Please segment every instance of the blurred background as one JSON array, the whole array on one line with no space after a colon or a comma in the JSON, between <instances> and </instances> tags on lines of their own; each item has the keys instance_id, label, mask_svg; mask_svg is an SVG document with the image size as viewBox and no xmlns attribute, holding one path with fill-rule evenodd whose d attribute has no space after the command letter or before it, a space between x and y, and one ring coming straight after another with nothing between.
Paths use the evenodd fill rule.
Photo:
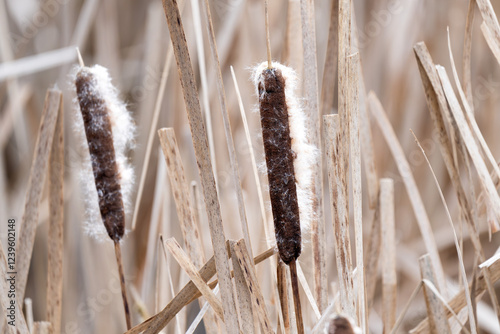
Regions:
<instances>
[{"instance_id":1,"label":"blurred background","mask_svg":"<svg viewBox=\"0 0 500 334\"><path fill-rule=\"evenodd\" d=\"M79 182L82 152L72 130L76 111L73 79L70 74L77 61L75 46L79 47L86 65L99 64L108 68L137 125L136 147L129 157L135 169L137 187L144 164L154 108L163 71L167 72L168 78L157 128L172 127L176 133L188 181L200 181L175 62L164 68L167 49L172 47L161 1L94 0L0 0L0 239L5 247L7 218L21 221L40 118L47 89L56 87L63 91L65 136L64 209L64 271L62 333L116 333L125 331L113 246L109 240L96 241L84 233L85 205ZM425 41L435 63L443 65L451 75L447 36L448 27L458 72L461 79L465 27L469 0L374 0L354 2L354 14L366 92L374 90L384 107L402 145L421 194L433 228L447 278L456 284L459 280L459 268L452 234L443 205L429 169L409 130L413 130L423 145L442 188L459 234L464 232L463 243L464 262L467 273L473 273L474 254L439 148L438 137L434 132L413 50L414 43ZM240 173L254 254L258 254L267 248L251 161L230 67L235 70L258 163L264 162L255 88L250 80L252 67L266 59L264 0L209 0ZM143 321L134 305L141 302L149 315L157 313L188 280L173 258L166 256L158 245L158 236L175 237L181 244L182 236L158 138L155 134L135 230L131 230L132 214L127 218L128 233L123 242L124 265L133 307L133 324ZM226 236L232 240L242 237L215 79L215 66L211 56L203 17L199 28L199 0L183 0L182 17L203 111L208 109L212 124L216 175ZM395 183L395 201L398 284L398 307L403 307L420 279L417 259L426 252L406 191L391 154L376 123L371 121L378 177L392 177ZM472 92L477 122L494 156L500 156L499 67L480 30L481 17L476 7L472 39ZM271 0L269 4L270 35L273 58L292 67L303 77L303 60L301 44L300 4L298 0ZM47 245L51 242L47 235L48 204L46 190L40 204L39 221L26 293L33 301L34 320L46 319ZM332 0L314 0L319 85L321 89L327 50ZM325 176L325 209L328 283L337 281L334 251L334 239L327 181ZM500 333L497 321L486 294L478 309L483 332ZM411 305L400 331L407 332L427 315L421 294ZM194 302L165 329L167 333L184 332L197 312L198 305ZM490 240L485 217L479 217L478 228L487 259L495 252L500 240L495 233ZM200 227L207 258L212 252L204 205L199 204ZM305 237L304 251L300 259L309 284L313 285L310 243ZM380 286L378 286L370 324L373 333L381 332ZM368 233L374 211L368 208L364 187L364 224ZM272 289L268 273L260 266L259 273L264 290ZM305 306L306 326L314 326L312 311ZM491 0L496 13L500 12L500 1ZM275 301L269 301L268 310L278 309ZM335 86L331 91L336 106L337 90ZM267 179L261 174L260 179L264 189ZM276 311L270 311L271 317L276 320ZM131 200L135 205L137 189ZM337 113L334 107L326 113Z\"/></svg>"}]
</instances>

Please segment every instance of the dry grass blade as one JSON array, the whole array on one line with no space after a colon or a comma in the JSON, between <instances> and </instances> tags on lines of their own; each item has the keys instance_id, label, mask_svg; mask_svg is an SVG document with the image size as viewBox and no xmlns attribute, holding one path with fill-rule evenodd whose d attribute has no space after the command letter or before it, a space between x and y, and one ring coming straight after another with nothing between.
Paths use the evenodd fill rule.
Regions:
<instances>
[{"instance_id":1,"label":"dry grass blade","mask_svg":"<svg viewBox=\"0 0 500 334\"><path fill-rule=\"evenodd\" d=\"M158 131L159 136L168 171L168 173L180 223L185 245L190 259L198 269L205 263L205 256L203 250L199 231L197 226L194 222L192 211L192 205L190 200L188 184L185 177L184 168L181 158L175 134L173 128L163 128Z\"/></svg>"},{"instance_id":2,"label":"dry grass blade","mask_svg":"<svg viewBox=\"0 0 500 334\"><path fill-rule=\"evenodd\" d=\"M306 127L309 132L309 142L321 149L321 113L319 107L319 97L316 41L314 1L308 0L301 0L301 16L302 36L304 59L304 78L303 82L304 92L304 109L308 114L308 123ZM322 156L320 153L312 164L314 165L312 202L314 215L311 221L311 240L313 256L314 284L314 294L321 313L327 306L328 289L327 288L325 230L325 223L323 215L323 175Z\"/></svg>"},{"instance_id":3,"label":"dry grass blade","mask_svg":"<svg viewBox=\"0 0 500 334\"><path fill-rule=\"evenodd\" d=\"M19 239L17 250L17 296L19 304L23 299L27 281L38 219L38 210L48 166L54 133L57 121L62 95L59 90L48 90L47 92L38 135L35 150L26 197L25 208L20 228Z\"/></svg>"},{"instance_id":4,"label":"dry grass blade","mask_svg":"<svg viewBox=\"0 0 500 334\"><path fill-rule=\"evenodd\" d=\"M64 200L63 184L64 182L64 116L62 104L62 94L59 109L59 110L50 157L49 166L49 227L48 238L50 241L48 245L48 251L47 306L47 319L50 324L51 322L54 333L59 333L61 326L62 303L63 283L63 236Z\"/></svg>"},{"instance_id":5,"label":"dry grass blade","mask_svg":"<svg viewBox=\"0 0 500 334\"><path fill-rule=\"evenodd\" d=\"M482 16L484 22L481 26L484 35L485 30L489 31L488 32L488 37L485 36L489 46L494 54L497 60L500 64L500 26L498 20L491 4L490 0L476 0L479 10Z\"/></svg>"},{"instance_id":6,"label":"dry grass blade","mask_svg":"<svg viewBox=\"0 0 500 334\"><path fill-rule=\"evenodd\" d=\"M397 166L399 172L402 178L412 205L413 210L417 220L426 249L430 256L440 292L446 296L447 292L444 276L444 272L439 255L434 236L427 213L424 206L409 164L397 137L383 108L375 94L370 91L368 99L370 106L370 110L383 134L386 142L389 147Z\"/></svg>"},{"instance_id":7,"label":"dry grass blade","mask_svg":"<svg viewBox=\"0 0 500 334\"><path fill-rule=\"evenodd\" d=\"M451 333L449 326L448 321L445 315L443 306L437 296L431 291L427 291L428 287L424 284L424 292L425 300L427 308L427 313L430 320L430 333ZM436 280L433 268L429 254L426 254L419 259L420 270L421 274L422 280L427 280L431 282L435 285Z\"/></svg>"},{"instance_id":8,"label":"dry grass blade","mask_svg":"<svg viewBox=\"0 0 500 334\"><path fill-rule=\"evenodd\" d=\"M209 37L209 43L212 54L213 61L216 67L216 77L217 87L222 116L226 138L227 147L229 152L230 163L232 171L233 183L236 190L239 216L243 234L248 248L249 253L253 258L253 254L245 209L245 204L243 198L239 169L236 155L227 106L226 103L226 98L217 49L210 10L209 1L205 0L204 14L207 24L207 30Z\"/></svg>"},{"instance_id":9,"label":"dry grass blade","mask_svg":"<svg viewBox=\"0 0 500 334\"><path fill-rule=\"evenodd\" d=\"M471 56L472 42L472 38L474 15L475 6L476 0L469 0L465 30L463 52L462 62L463 88L466 94L467 100L472 109L474 106L472 89Z\"/></svg>"},{"instance_id":10,"label":"dry grass blade","mask_svg":"<svg viewBox=\"0 0 500 334\"><path fill-rule=\"evenodd\" d=\"M414 133L410 130L424 156L433 176L433 178L437 187L442 201L446 211L448 220L452 229L457 253L459 261L460 271L462 281L464 285L465 293L469 314L469 320L472 332L475 333L477 332L476 325L472 303L469 290L468 289L467 282L468 282L465 270L463 257L462 252L450 213L443 194L438 182L435 174L425 152L416 137Z\"/></svg>"},{"instance_id":11,"label":"dry grass blade","mask_svg":"<svg viewBox=\"0 0 500 334\"><path fill-rule=\"evenodd\" d=\"M297 261L296 263L298 278L303 290L315 315L317 320L321 317L321 313L318 306L315 301L312 293L308 283L307 282L305 275L299 262Z\"/></svg>"},{"instance_id":12,"label":"dry grass blade","mask_svg":"<svg viewBox=\"0 0 500 334\"><path fill-rule=\"evenodd\" d=\"M60 66L72 62L76 59L75 48L74 46L70 46L31 56L7 62L0 63L0 82L1 82L9 78L23 76Z\"/></svg>"},{"instance_id":13,"label":"dry grass blade","mask_svg":"<svg viewBox=\"0 0 500 334\"><path fill-rule=\"evenodd\" d=\"M183 27L181 21L180 13L175 0L164 0L163 5L172 41L187 110L193 141L205 202L216 264L225 316L224 321L228 332L237 330L239 326L229 268L229 262L226 251L225 238L216 186L211 163L206 130L203 122L200 104L198 97L195 80Z\"/></svg>"},{"instance_id":14,"label":"dry grass blade","mask_svg":"<svg viewBox=\"0 0 500 334\"><path fill-rule=\"evenodd\" d=\"M188 275L201 293L202 293L221 320L225 319L224 318L223 311L221 303L201 276L196 269L193 263L192 263L176 241L175 239L171 238L165 241L165 245L170 252L174 257L178 263L184 270Z\"/></svg>"},{"instance_id":15,"label":"dry grass blade","mask_svg":"<svg viewBox=\"0 0 500 334\"><path fill-rule=\"evenodd\" d=\"M351 251L348 222L344 204L347 199L343 196L342 183L338 181L341 177L341 162L339 152L341 149L341 134L339 120L339 115L329 115L324 116L325 148L327 160L331 204L332 206L332 214L334 218L335 252L340 292L340 302L342 307L342 311L352 318L356 317L354 300L353 285Z\"/></svg>"},{"instance_id":16,"label":"dry grass blade","mask_svg":"<svg viewBox=\"0 0 500 334\"><path fill-rule=\"evenodd\" d=\"M424 283L420 282L419 283L412 293L405 306L394 325L390 333L393 334L397 333L397 331L403 320L408 310L410 305L417 295L421 288L423 284Z\"/></svg>"},{"instance_id":17,"label":"dry grass blade","mask_svg":"<svg viewBox=\"0 0 500 334\"><path fill-rule=\"evenodd\" d=\"M483 248L481 244L472 213L473 210L462 185L458 170L454 163L452 155L450 142L445 127L442 114L450 112L442 110L448 109L448 107L440 81L431 57L424 43L417 43L414 48L428 104L434 126L438 131L440 142L440 149L453 186L455 190L467 224L471 240L477 255L482 262L485 258ZM487 270L485 276L490 296L494 301L496 300L496 295ZM494 305L498 303L494 302Z\"/></svg>"},{"instance_id":18,"label":"dry grass blade","mask_svg":"<svg viewBox=\"0 0 500 334\"><path fill-rule=\"evenodd\" d=\"M498 223L500 220L500 198L497 192L484 161L481 157L477 144L464 116L463 112L455 95L452 87L445 70L442 66L436 65L437 71L442 83L444 92L455 120L458 128L480 178L482 187L486 193L490 209L493 210L496 220L496 224L492 227L494 231L499 230Z\"/></svg>"},{"instance_id":19,"label":"dry grass blade","mask_svg":"<svg viewBox=\"0 0 500 334\"><path fill-rule=\"evenodd\" d=\"M181 290L167 305L162 311L128 331L127 334L134 334L146 331L145 333L157 333L163 329L175 316L182 308L201 296L201 294L192 281L189 281ZM206 283L216 273L215 264L215 258L212 256L198 272ZM277 252L277 248L273 247L260 254L254 258L254 264L259 264L273 255ZM218 283L217 279L208 284L211 289L214 289Z\"/></svg>"},{"instance_id":20,"label":"dry grass blade","mask_svg":"<svg viewBox=\"0 0 500 334\"><path fill-rule=\"evenodd\" d=\"M395 231L394 210L394 181L391 179L381 179L380 184L380 208L380 214L382 242L384 246L382 250L382 261L383 307L383 311L384 333L390 333L396 321L396 301L397 287Z\"/></svg>"},{"instance_id":21,"label":"dry grass blade","mask_svg":"<svg viewBox=\"0 0 500 334\"><path fill-rule=\"evenodd\" d=\"M482 272L477 279L476 286L474 293L471 297L475 299L483 293L487 289L487 285L485 280L484 271L486 270L491 278L492 282L497 282L500 278L500 259L496 259L494 262L483 268ZM467 305L465 294L463 289L457 293L448 303L452 310L457 314ZM429 333L429 322L428 317L419 323L415 328L411 330L411 333ZM449 319L452 315L450 311L446 310L446 315Z\"/></svg>"}]
</instances>

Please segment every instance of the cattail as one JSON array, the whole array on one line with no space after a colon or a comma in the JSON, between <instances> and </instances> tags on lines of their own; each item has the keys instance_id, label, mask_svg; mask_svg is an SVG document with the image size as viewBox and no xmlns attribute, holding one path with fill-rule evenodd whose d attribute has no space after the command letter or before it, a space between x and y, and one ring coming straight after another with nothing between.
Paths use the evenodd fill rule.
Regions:
<instances>
[{"instance_id":1,"label":"cattail","mask_svg":"<svg viewBox=\"0 0 500 334\"><path fill-rule=\"evenodd\" d=\"M312 162L315 158L316 148L307 142L306 121L306 116L301 108L295 93L296 77L293 70L278 63L264 62L257 67L254 74L254 81L258 91L262 131L269 186L269 191L274 223L276 240L280 257L290 267L298 331L303 332L301 312L295 261L301 254L302 229L309 225L312 215Z\"/></svg>"},{"instance_id":2,"label":"cattail","mask_svg":"<svg viewBox=\"0 0 500 334\"><path fill-rule=\"evenodd\" d=\"M308 143L305 125L307 121L307 117L301 108L295 92L297 79L294 70L276 62L272 62L272 68L268 68L268 63L264 62L255 68L254 79L258 92L262 131L271 203L275 228L276 239L281 259L287 264L298 258L301 252L301 232L307 229L313 216L312 207L312 166L317 150L314 146Z\"/></svg>"},{"instance_id":3,"label":"cattail","mask_svg":"<svg viewBox=\"0 0 500 334\"><path fill-rule=\"evenodd\" d=\"M361 330L356 326L353 323L352 319L341 315L335 315L327 326L326 331L327 334L360 334Z\"/></svg>"},{"instance_id":4,"label":"cattail","mask_svg":"<svg viewBox=\"0 0 500 334\"><path fill-rule=\"evenodd\" d=\"M128 330L131 326L130 315L127 300L121 255L120 242L125 232L125 208L124 201L131 186L132 173L125 154L130 147L134 131L133 123L124 103L119 100L117 90L112 84L107 69L101 66L85 67L81 60L81 66L77 71L75 77L76 94L82 117L77 117L77 127L84 129L89 154L90 162L85 164L83 171L88 171L91 166L95 187L94 189L88 179L84 180L89 192L86 197L90 208L95 207L97 198L100 215L105 230L114 243L116 256L122 289L122 294ZM91 217L87 229L91 235L99 235L102 231Z\"/></svg>"}]
</instances>

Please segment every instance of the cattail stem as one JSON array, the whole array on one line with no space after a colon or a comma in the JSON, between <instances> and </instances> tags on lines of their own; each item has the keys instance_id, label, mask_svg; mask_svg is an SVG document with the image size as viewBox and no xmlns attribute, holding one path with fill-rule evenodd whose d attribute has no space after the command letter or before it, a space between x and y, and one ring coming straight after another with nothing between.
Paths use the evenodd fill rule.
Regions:
<instances>
[{"instance_id":1,"label":"cattail stem","mask_svg":"<svg viewBox=\"0 0 500 334\"><path fill-rule=\"evenodd\" d=\"M127 296L125 283L125 279L122 261L121 248L119 242L120 241L114 241L116 260L117 262L120 279L121 291L125 314L127 329L128 331L131 327L131 319L129 306Z\"/></svg>"},{"instance_id":2,"label":"cattail stem","mask_svg":"<svg viewBox=\"0 0 500 334\"><path fill-rule=\"evenodd\" d=\"M291 280L292 290L294 302L295 315L296 319L297 331L298 334L304 334L304 327L302 314L300 300L297 271L296 264L296 260L292 260L289 264Z\"/></svg>"},{"instance_id":3,"label":"cattail stem","mask_svg":"<svg viewBox=\"0 0 500 334\"><path fill-rule=\"evenodd\" d=\"M272 67L272 59L271 54L270 37L269 26L268 7L268 0L265 0L265 20L266 36L267 56L268 65L268 69L271 69Z\"/></svg>"}]
</instances>

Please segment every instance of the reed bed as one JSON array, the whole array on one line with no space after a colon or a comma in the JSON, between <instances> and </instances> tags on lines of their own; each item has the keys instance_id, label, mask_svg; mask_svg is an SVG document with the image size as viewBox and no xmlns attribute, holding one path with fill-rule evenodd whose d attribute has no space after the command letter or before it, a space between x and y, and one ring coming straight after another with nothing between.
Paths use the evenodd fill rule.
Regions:
<instances>
[{"instance_id":1,"label":"reed bed","mask_svg":"<svg viewBox=\"0 0 500 334\"><path fill-rule=\"evenodd\" d=\"M382 1L316 0L247 1L243 0L77 1L46 0L39 2L0 1L0 277L1 333L414 333L500 333L500 234L500 166L499 98L500 80L500 0ZM109 72L111 97L97 88L83 90L74 75L84 63ZM129 116L112 117L117 103L129 114L138 130L128 127ZM93 115L102 111L110 112L98 126ZM133 173L120 169L122 163L132 165ZM85 127L74 117L84 112ZM95 167L110 163L105 171Z\"/></svg>"}]
</instances>

